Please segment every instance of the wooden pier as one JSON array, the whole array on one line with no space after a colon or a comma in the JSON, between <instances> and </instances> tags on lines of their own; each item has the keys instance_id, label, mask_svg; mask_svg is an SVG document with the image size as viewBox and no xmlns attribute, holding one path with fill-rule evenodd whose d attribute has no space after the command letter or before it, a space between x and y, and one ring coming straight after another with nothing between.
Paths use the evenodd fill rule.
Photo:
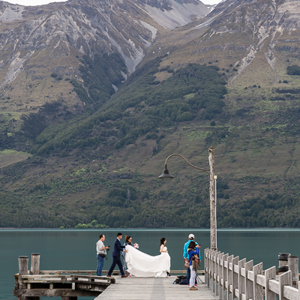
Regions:
<instances>
[{"instance_id":1,"label":"wooden pier","mask_svg":"<svg viewBox=\"0 0 300 300\"><path fill-rule=\"evenodd\" d=\"M117 272L112 273L114 277L96 276L94 271L68 271L62 270L40 271L40 254L32 254L31 261L31 269L28 271L28 257L19 257L19 273L15 275L15 284L14 295L20 300L39 300L43 297L59 297L63 300L76 300L80 297L87 296L92 297L96 300L113 300L118 299L129 300L136 300L140 299L147 300L184 300L192 298L194 300L227 300L236 298L242 300L300 300L298 257L289 255L277 271L275 266L263 271L263 263L254 266L252 260L247 262L245 258L241 260L237 257L209 249L205 249L204 257L205 261L205 270L197 277L198 285L198 290L190 291L186 285L173 284L176 276L164 278L141 278L133 277L121 278ZM185 273L185 270L171 272L171 274ZM283 272L278 273L279 269Z\"/></svg>"},{"instance_id":2,"label":"wooden pier","mask_svg":"<svg viewBox=\"0 0 300 300\"><path fill-rule=\"evenodd\" d=\"M102 292L111 284L115 283L115 279L104 276L95 276L96 271L82 270L39 270L40 262L40 254L32 254L31 259L31 269L28 271L28 257L19 257L19 273L15 275L15 282L14 295L20 300L38 300L42 297L61 297L62 300L76 300L80 297L97 297Z\"/></svg>"},{"instance_id":3,"label":"wooden pier","mask_svg":"<svg viewBox=\"0 0 300 300\"><path fill-rule=\"evenodd\" d=\"M166 278L139 278L133 277L121 278L119 271L114 271L112 277L100 276L95 276L96 270L40 270L40 254L32 254L31 259L31 267L28 271L28 264L29 258L26 256L19 257L19 273L15 275L15 282L14 295L20 300L39 300L43 297L61 297L62 300L76 300L80 297L93 297L93 299L117 299L118 295L122 295L121 299L174 299L174 295L179 296L183 300L188 298L185 294L188 290L188 286L184 285L174 285L173 283L177 277L173 275L186 274L186 270L170 271L173 276ZM217 299L206 287L200 279L198 287L203 291L194 299L209 300ZM199 272L204 280L204 270ZM106 274L107 270L101 273Z\"/></svg>"}]
</instances>

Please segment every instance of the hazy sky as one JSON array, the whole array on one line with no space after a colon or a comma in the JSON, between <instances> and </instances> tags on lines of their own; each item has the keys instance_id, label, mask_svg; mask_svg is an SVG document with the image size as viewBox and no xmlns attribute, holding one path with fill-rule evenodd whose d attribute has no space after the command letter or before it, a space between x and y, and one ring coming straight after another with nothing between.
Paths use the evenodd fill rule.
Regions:
<instances>
[{"instance_id":1,"label":"hazy sky","mask_svg":"<svg viewBox=\"0 0 300 300\"><path fill-rule=\"evenodd\" d=\"M38 5L47 4L51 2L64 2L67 0L4 0L10 3L23 5L32 6ZM208 4L215 4L220 2L222 0L202 0L203 3Z\"/></svg>"}]
</instances>

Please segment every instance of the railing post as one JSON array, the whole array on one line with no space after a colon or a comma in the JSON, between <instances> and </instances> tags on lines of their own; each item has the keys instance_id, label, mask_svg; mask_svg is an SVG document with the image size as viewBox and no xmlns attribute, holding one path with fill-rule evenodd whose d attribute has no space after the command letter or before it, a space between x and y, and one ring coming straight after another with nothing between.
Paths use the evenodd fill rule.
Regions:
<instances>
[{"instance_id":1,"label":"railing post","mask_svg":"<svg viewBox=\"0 0 300 300\"><path fill-rule=\"evenodd\" d=\"M253 267L253 276L254 274L253 283L253 299L263 299L263 287L257 284L257 275L259 274L263 274L263 263L259 263Z\"/></svg>"},{"instance_id":2,"label":"railing post","mask_svg":"<svg viewBox=\"0 0 300 300\"><path fill-rule=\"evenodd\" d=\"M36 253L32 253L31 256L31 272L29 272L33 275L39 275L40 273L40 254Z\"/></svg>"},{"instance_id":3,"label":"railing post","mask_svg":"<svg viewBox=\"0 0 300 300\"><path fill-rule=\"evenodd\" d=\"M210 249L208 248L206 249L205 250L205 281L207 285L208 289L210 286L209 274L210 272Z\"/></svg>"},{"instance_id":4,"label":"railing post","mask_svg":"<svg viewBox=\"0 0 300 300\"><path fill-rule=\"evenodd\" d=\"M23 275L28 275L28 256L19 256L18 263L19 261L19 273L18 277L19 289L23 289L26 288L26 284L23 284L22 274Z\"/></svg>"},{"instance_id":5,"label":"railing post","mask_svg":"<svg viewBox=\"0 0 300 300\"><path fill-rule=\"evenodd\" d=\"M209 279L210 283L209 284L210 288L213 288L213 281L212 283L213 273L214 264L213 261L213 254L214 252L211 248L209 255Z\"/></svg>"},{"instance_id":6,"label":"railing post","mask_svg":"<svg viewBox=\"0 0 300 300\"><path fill-rule=\"evenodd\" d=\"M242 295L245 294L245 277L242 271L244 270L245 272L245 269L246 257L238 262L239 273L238 274L238 288L239 292L238 299L241 300L242 300Z\"/></svg>"},{"instance_id":7,"label":"railing post","mask_svg":"<svg viewBox=\"0 0 300 300\"><path fill-rule=\"evenodd\" d=\"M219 251L218 260L218 291L217 296L221 297L222 293L222 258L224 254L224 252L220 253Z\"/></svg>"},{"instance_id":8,"label":"railing post","mask_svg":"<svg viewBox=\"0 0 300 300\"><path fill-rule=\"evenodd\" d=\"M226 299L229 300L230 291L230 287L232 284L232 280L231 282L232 277L231 275L232 271L232 267L233 255L232 255L228 257L227 262L227 272L226 276L227 288Z\"/></svg>"},{"instance_id":9,"label":"railing post","mask_svg":"<svg viewBox=\"0 0 300 300\"><path fill-rule=\"evenodd\" d=\"M223 290L220 296L221 296L220 300L224 300L226 293L227 293L226 288L226 283L227 277L226 279L227 273L227 269L226 271L225 265L227 262L228 257L228 253L224 255L223 254L222 261L222 284Z\"/></svg>"},{"instance_id":10,"label":"railing post","mask_svg":"<svg viewBox=\"0 0 300 300\"><path fill-rule=\"evenodd\" d=\"M216 296L216 283L217 271L216 273L217 267L217 253L215 250L213 253L213 271L212 275L213 285L213 292Z\"/></svg>"},{"instance_id":11,"label":"railing post","mask_svg":"<svg viewBox=\"0 0 300 300\"><path fill-rule=\"evenodd\" d=\"M216 263L215 274L216 272L215 281L215 296L219 296L219 284L218 282L219 278L218 280L219 276L219 262L220 264L219 257L220 253L219 250L216 254L215 259L216 257Z\"/></svg>"},{"instance_id":12,"label":"railing post","mask_svg":"<svg viewBox=\"0 0 300 300\"><path fill-rule=\"evenodd\" d=\"M292 272L290 271L288 271L279 276L279 300L284 300L284 286L288 285L291 286L292 284Z\"/></svg>"},{"instance_id":13,"label":"railing post","mask_svg":"<svg viewBox=\"0 0 300 300\"><path fill-rule=\"evenodd\" d=\"M245 292L246 300L253 299L253 283L248 277L248 273L249 271L253 271L253 260L250 261L245 263Z\"/></svg>"},{"instance_id":14,"label":"railing post","mask_svg":"<svg viewBox=\"0 0 300 300\"><path fill-rule=\"evenodd\" d=\"M238 279L239 275L238 275L239 273L235 271L236 267L238 269L239 256L238 256L233 259L233 278L232 285L233 283L232 290L232 299L238 298L238 296L236 292L236 291L238 288Z\"/></svg>"},{"instance_id":15,"label":"railing post","mask_svg":"<svg viewBox=\"0 0 300 300\"><path fill-rule=\"evenodd\" d=\"M293 256L289 255L288 258L288 269L291 270L292 274L292 286L298 289L299 277L299 258L297 256Z\"/></svg>"},{"instance_id":16,"label":"railing post","mask_svg":"<svg viewBox=\"0 0 300 300\"><path fill-rule=\"evenodd\" d=\"M272 280L276 279L276 267L274 266L266 270L265 271L265 282L266 280L265 287L265 300L276 300L276 294L270 291L269 286L269 281Z\"/></svg>"}]
</instances>

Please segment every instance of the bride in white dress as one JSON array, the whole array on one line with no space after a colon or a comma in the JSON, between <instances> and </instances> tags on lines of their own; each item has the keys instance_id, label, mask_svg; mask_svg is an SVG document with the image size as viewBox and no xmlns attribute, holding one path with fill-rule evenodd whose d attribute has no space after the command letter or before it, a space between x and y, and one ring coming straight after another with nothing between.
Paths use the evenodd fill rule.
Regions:
<instances>
[{"instance_id":1,"label":"bride in white dress","mask_svg":"<svg viewBox=\"0 0 300 300\"><path fill-rule=\"evenodd\" d=\"M127 253L125 258L127 265L127 271L131 274L137 277L168 277L170 270L170 261L171 259L168 253L166 245L165 247L166 241L165 237L161 239L160 250L161 254L156 256L152 256L142 252L138 250L131 246L126 246Z\"/></svg>"}]
</instances>

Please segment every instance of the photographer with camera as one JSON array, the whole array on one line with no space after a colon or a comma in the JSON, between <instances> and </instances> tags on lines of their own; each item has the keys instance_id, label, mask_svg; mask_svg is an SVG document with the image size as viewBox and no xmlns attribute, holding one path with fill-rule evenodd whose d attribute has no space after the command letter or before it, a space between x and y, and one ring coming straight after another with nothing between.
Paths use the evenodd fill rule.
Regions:
<instances>
[{"instance_id":1,"label":"photographer with camera","mask_svg":"<svg viewBox=\"0 0 300 300\"><path fill-rule=\"evenodd\" d=\"M96 243L97 261L98 259L97 270L97 276L102 276L102 271L104 263L104 260L107 254L107 251L109 251L109 246L106 246L104 245L105 235L101 234L97 243Z\"/></svg>"}]
</instances>

